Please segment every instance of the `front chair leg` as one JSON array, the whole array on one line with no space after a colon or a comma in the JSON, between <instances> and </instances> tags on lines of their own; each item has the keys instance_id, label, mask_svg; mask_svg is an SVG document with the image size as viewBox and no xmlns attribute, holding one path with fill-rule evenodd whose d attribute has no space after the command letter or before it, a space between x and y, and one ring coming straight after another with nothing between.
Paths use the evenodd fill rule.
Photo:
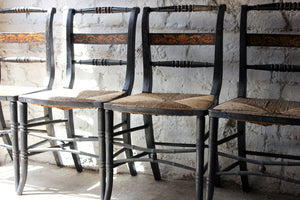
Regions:
<instances>
[{"instance_id":1,"label":"front chair leg","mask_svg":"<svg viewBox=\"0 0 300 200\"><path fill-rule=\"evenodd\" d=\"M204 146L205 142L204 143L205 137L205 117L203 116L197 116L196 141L196 200L202 200L203 198L203 193L204 165L204 150L205 150Z\"/></svg>"},{"instance_id":2,"label":"front chair leg","mask_svg":"<svg viewBox=\"0 0 300 200\"><path fill-rule=\"evenodd\" d=\"M21 102L19 106L20 114L20 134L21 138L20 139L20 143L21 167L20 180L19 185L17 190L17 194L21 195L23 192L25 185L27 177L28 169L28 151L27 147L28 145L27 136L28 132L27 127L28 120L27 113L28 108L27 107L27 103L23 103Z\"/></svg>"},{"instance_id":3,"label":"front chair leg","mask_svg":"<svg viewBox=\"0 0 300 200\"><path fill-rule=\"evenodd\" d=\"M20 174L19 157L18 132L18 125L17 102L13 101L10 102L11 124L11 128L12 142L12 146L13 164L14 168L15 184L15 190L17 191L19 183Z\"/></svg>"},{"instance_id":4,"label":"front chair leg","mask_svg":"<svg viewBox=\"0 0 300 200\"><path fill-rule=\"evenodd\" d=\"M106 182L105 191L104 200L110 200L112 192L113 182L113 111L109 110L106 110L105 113L105 135L106 161Z\"/></svg>"},{"instance_id":5,"label":"front chair leg","mask_svg":"<svg viewBox=\"0 0 300 200\"><path fill-rule=\"evenodd\" d=\"M206 189L206 200L212 200L213 198L214 188L215 184L216 172L217 167L216 166L216 157L218 156L217 151L217 147L218 127L218 118L216 118L210 117L210 125L209 148L208 167L208 173Z\"/></svg>"},{"instance_id":6,"label":"front chair leg","mask_svg":"<svg viewBox=\"0 0 300 200\"><path fill-rule=\"evenodd\" d=\"M238 121L237 123L238 139L238 156L245 158L246 158L246 144L245 127L245 122ZM244 192L249 192L250 190L249 182L248 180L248 176L246 175L241 175L242 187ZM240 169L240 171L247 171L247 163L242 161L239 161Z\"/></svg>"},{"instance_id":7,"label":"front chair leg","mask_svg":"<svg viewBox=\"0 0 300 200\"><path fill-rule=\"evenodd\" d=\"M130 114L126 113L122 113L122 122L126 122L125 125L122 126L122 130L126 130L130 128ZM129 162L128 165L129 170L131 175L134 176L138 175L137 174L134 162ZM129 144L131 144L131 135L130 133L127 133L123 134L123 139L124 143ZM126 158L131 158L133 157L133 153L131 149L127 149L125 150Z\"/></svg>"},{"instance_id":8,"label":"front chair leg","mask_svg":"<svg viewBox=\"0 0 300 200\"><path fill-rule=\"evenodd\" d=\"M100 184L101 196L101 200L103 200L104 199L106 183L106 179L105 162L106 158L105 151L105 117L105 113L103 108L98 108L98 128L99 154L99 168Z\"/></svg>"}]
</instances>

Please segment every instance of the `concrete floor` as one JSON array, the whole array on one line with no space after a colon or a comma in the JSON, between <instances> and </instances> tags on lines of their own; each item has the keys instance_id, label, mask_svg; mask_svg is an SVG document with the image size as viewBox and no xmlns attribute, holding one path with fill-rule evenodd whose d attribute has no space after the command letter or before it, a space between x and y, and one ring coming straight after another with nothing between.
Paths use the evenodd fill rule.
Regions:
<instances>
[{"instance_id":1,"label":"concrete floor","mask_svg":"<svg viewBox=\"0 0 300 200\"><path fill-rule=\"evenodd\" d=\"M82 173L77 173L74 169L68 168L61 168L51 165L42 163L30 162L28 180L22 196L17 196L14 191L13 170L12 164L8 164L0 167L0 189L1 199L5 198L10 200L14 199L21 200L33 200L37 199L58 200L74 200L79 199L84 200L99 199L99 189L98 172L87 170ZM127 174L122 174L120 175L116 175L114 181L114 188L112 200L186 200L190 200L194 199L194 185L193 181L168 180L154 181L153 176L140 174L136 177L132 177ZM296 197L284 195L264 194L254 192L248 193L243 193L236 184L225 184L231 186L224 188L217 188L215 192L215 200L224 200L228 199L233 200L293 200L300 199L300 197Z\"/></svg>"}]
</instances>

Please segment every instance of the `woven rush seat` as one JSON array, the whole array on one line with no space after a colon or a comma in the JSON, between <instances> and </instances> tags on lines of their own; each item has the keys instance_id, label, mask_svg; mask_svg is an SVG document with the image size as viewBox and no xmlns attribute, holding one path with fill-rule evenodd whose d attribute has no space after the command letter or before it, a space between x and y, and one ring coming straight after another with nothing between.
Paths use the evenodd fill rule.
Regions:
<instances>
[{"instance_id":1,"label":"woven rush seat","mask_svg":"<svg viewBox=\"0 0 300 200\"><path fill-rule=\"evenodd\" d=\"M19 99L25 101L29 103L34 102L35 104L39 104L45 106L53 107L61 109L66 110L78 107L95 107L95 102L102 103L121 97L126 94L126 92L120 91L109 91L89 90L85 90L63 89L57 89L55 90L47 91L20 96Z\"/></svg>"},{"instance_id":2,"label":"woven rush seat","mask_svg":"<svg viewBox=\"0 0 300 200\"><path fill-rule=\"evenodd\" d=\"M290 101L279 100L267 99L263 99L241 98L237 98L232 100L231 100L219 105L215 107L213 111L220 112L218 111L226 112L242 114L248 115L267 116L277 117L292 118L299 118L300 116L300 102Z\"/></svg>"},{"instance_id":3,"label":"woven rush seat","mask_svg":"<svg viewBox=\"0 0 300 200\"><path fill-rule=\"evenodd\" d=\"M6 86L2 85L1 87L0 85L0 99L3 100L8 100L8 98L13 97L18 97L20 95L27 94L44 90L47 88L30 87L11 86Z\"/></svg>"},{"instance_id":4,"label":"woven rush seat","mask_svg":"<svg viewBox=\"0 0 300 200\"><path fill-rule=\"evenodd\" d=\"M214 95L185 94L179 93L142 93L130 96L119 99L113 101L107 104L111 106L113 109L130 112L134 114L135 110L146 114L157 114L157 110L161 110L160 114L170 114L170 111L191 111L190 114L191 115L197 111L201 111L206 110L212 105L214 99Z\"/></svg>"}]
</instances>

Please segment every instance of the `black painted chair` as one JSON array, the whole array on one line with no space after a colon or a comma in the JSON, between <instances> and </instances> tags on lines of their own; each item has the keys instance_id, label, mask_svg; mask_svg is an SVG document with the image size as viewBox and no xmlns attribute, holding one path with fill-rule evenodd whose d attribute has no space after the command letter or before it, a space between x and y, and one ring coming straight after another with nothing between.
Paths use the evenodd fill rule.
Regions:
<instances>
[{"instance_id":1,"label":"black painted chair","mask_svg":"<svg viewBox=\"0 0 300 200\"><path fill-rule=\"evenodd\" d=\"M285 100L283 96L279 99L270 99L262 97L247 97L247 94L251 96L247 90L247 85L260 74L270 71L274 74L282 74L288 72L293 73L300 72L300 64L295 62L294 58L290 57L290 60L285 59L284 63L269 63L277 59L265 55L272 55L272 52L285 49L292 50L300 47L300 36L292 33L288 33L283 28L272 34L268 33L255 33L261 28L252 23L251 27L247 25L247 19L253 18L261 20L258 24L267 24L260 17L266 14L266 10L274 14L281 12L288 13L299 12L300 7L300 3L276 3L271 4L255 5L251 6L243 5L241 9L240 38L240 63L238 97L221 104L217 106L209 111L210 121L209 166L207 182L207 194L206 199L213 199L214 185L219 184L219 177L222 175L240 175L243 189L245 191L249 191L248 175L253 175L277 178L294 183L300 183L300 180L296 180L291 177L287 177L280 175L271 173L266 171L266 166L274 165L285 166L300 166L300 156L294 155L282 154L271 152L261 152L257 150L251 150L246 148L247 144L246 139L246 123L254 123L260 125L300 125L300 101ZM222 139L218 139L218 118L223 118L237 121L236 127L238 132ZM233 139L237 139L238 150L237 155L234 155L218 151L218 145L233 141ZM218 168L218 156L233 159L235 162L220 170ZM260 53L259 62L251 60L250 62L249 55L257 50L259 52L264 51L270 53ZM259 165L258 171L249 171L246 163ZM249 71L255 71L256 75L249 78ZM265 159L268 157L278 159L282 159L285 161L274 161L274 159ZM288 51L285 51L284 58L288 57ZM263 17L263 19L268 20L273 17ZM264 91L264 95L267 96L268 91ZM235 171L234 167L239 167L239 170ZM271 27L272 23L267 25ZM252 133L248 131L249 136ZM273 94L276 91L272 90Z\"/></svg>"},{"instance_id":2,"label":"black painted chair","mask_svg":"<svg viewBox=\"0 0 300 200\"><path fill-rule=\"evenodd\" d=\"M56 11L55 8L46 9L26 7L17 7L19 8L0 9L1 19L5 21L15 20L22 16L24 20L17 21L13 22L15 27L2 27L1 29L7 31L0 33L1 56L7 56L0 58L2 66L11 68L24 65L26 69L29 65L28 71L34 67L37 68L42 66L46 68L45 77L41 76L46 80L41 80L39 84L37 80L36 83L39 87L28 86L31 84L22 82L18 79L24 74L13 75L7 80L0 85L0 100L9 102L10 110L10 128L6 123L1 105L0 106L0 129L2 130L0 134L3 138L4 142L3 146L7 148L12 156L14 165L15 181L15 187L17 191L19 180L19 157L18 134L18 119L17 102L20 95L52 89L55 67L53 45L53 18ZM52 112L50 108L44 108L44 116L39 120L51 120L51 116ZM28 50L26 53L22 52L22 55L18 55L20 51L15 49L20 47L20 44L24 50L28 46L33 45L37 49L33 51ZM51 126L48 126L46 131L48 135L52 136L54 132ZM56 154L54 155L58 165L60 165L60 157ZM40 20L35 23L32 23L32 19L38 16ZM12 142L10 139L9 133L11 133Z\"/></svg>"},{"instance_id":3,"label":"black painted chair","mask_svg":"<svg viewBox=\"0 0 300 200\"><path fill-rule=\"evenodd\" d=\"M223 56L223 24L224 14L226 9L226 5L214 6L188 5L176 6L152 8L147 7L143 9L142 24L143 64L144 74L143 89L142 93L126 97L106 103L104 107L106 111L105 119L106 123L106 129L105 133L106 141L107 177L105 199L107 200L111 198L113 179L113 168L126 163L130 163L135 161L150 162L156 181L161 179L158 163L163 163L182 168L196 172L196 199L202 199L203 175L205 171L204 160L204 147L207 136L205 133L205 117L208 113L208 109L218 104L219 93L221 88L222 78ZM213 73L211 90L206 94L163 93L152 92L152 87L153 75L152 71L153 67L195 68L212 68ZM216 30L212 33L200 33L193 31L193 33L174 33L150 32L149 21L150 15L158 15L161 13L171 13L174 15L180 15L193 14L193 12L211 12L216 14ZM152 119L152 115L185 116L195 116L197 125L195 143L191 144L182 143L160 142L155 142L154 138ZM153 61L152 52L166 45L172 46L172 50L184 45L198 45L199 48L207 48L207 45L213 45L214 49L214 61L210 63L195 61ZM144 124L134 128L117 131L113 131L113 116L115 110L123 113L143 114ZM196 167L188 166L173 161L159 159L157 153L190 153L195 152ZM116 136L143 129L145 130L146 138L146 147L136 146L120 142ZM128 149L133 149L137 151L137 155L129 159L117 159L119 152L113 152L113 145L122 147L121 151ZM156 148L158 146L167 146L178 147L173 149Z\"/></svg>"},{"instance_id":4,"label":"black painted chair","mask_svg":"<svg viewBox=\"0 0 300 200\"><path fill-rule=\"evenodd\" d=\"M104 170L105 166L104 143L104 115L103 104L108 101L129 95L132 89L134 79L135 57L135 42L136 22L139 11L139 8L103 7L94 7L96 8L76 9L69 9L67 17L66 34L66 51L67 55L66 66L66 80L64 88L27 95L20 96L20 116L21 138L20 146L21 150L21 178L18 193L22 193L26 182L28 161L28 156L48 151L59 151L72 153L76 168L78 172L82 172L82 166L80 160L79 155L84 155L96 158L100 158L100 176L105 176ZM99 66L109 66L113 72L114 65L124 65L126 73L122 74L124 78L124 83L123 88L117 91L109 90L93 90L84 85L84 90L78 89L73 89L75 78L75 69L76 65L86 66L90 65ZM65 119L52 120L52 123L66 123L67 129L67 138L50 137L28 132L29 127L39 126L41 123L29 123L27 118L28 112L27 107L27 103L64 110ZM98 117L98 136L88 136L76 135L73 120L73 109L93 109L97 109ZM58 146L47 148L34 148L34 146L28 146L27 141L28 135L39 137L46 140L51 140L58 141ZM115 19L120 19L127 29L125 33L113 32L115 33L105 33L102 27L111 22L111 16ZM77 150L77 142L99 141L99 151L100 155ZM73 29L75 17L79 20L95 18L95 23L90 22L89 33L75 33ZM112 60L114 48L119 47L123 45L127 48L122 48L119 56L124 56L128 60ZM86 56L93 54L100 57L93 59L75 59L77 54L83 54ZM129 126L126 120L127 115L123 115L124 121L120 126ZM129 167L132 175L136 174L133 163ZM126 153L127 157L132 157L132 153L129 149ZM107 46L108 50L97 52L96 54L95 50L99 51ZM125 135L124 140L130 140L130 135ZM101 21L104 25L97 21L101 15ZM104 190L105 185L101 182L102 190ZM110 80L111 82L120 80Z\"/></svg>"}]
</instances>

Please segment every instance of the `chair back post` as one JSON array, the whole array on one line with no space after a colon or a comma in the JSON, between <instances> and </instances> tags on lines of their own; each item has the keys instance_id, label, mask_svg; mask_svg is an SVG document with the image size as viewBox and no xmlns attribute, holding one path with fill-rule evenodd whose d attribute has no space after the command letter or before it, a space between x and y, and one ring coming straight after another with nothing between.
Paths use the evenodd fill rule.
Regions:
<instances>
[{"instance_id":1,"label":"chair back post","mask_svg":"<svg viewBox=\"0 0 300 200\"><path fill-rule=\"evenodd\" d=\"M54 14L56 13L56 9L54 8L52 8L47 11L46 30L45 34L46 42L46 61L47 69L48 83L47 87L48 89L52 89L53 84L55 75L55 64L54 55L53 36L53 24Z\"/></svg>"},{"instance_id":2,"label":"chair back post","mask_svg":"<svg viewBox=\"0 0 300 200\"><path fill-rule=\"evenodd\" d=\"M75 63L80 64L86 64L106 66L113 65L126 65L126 70L125 81L123 86L123 90L130 94L132 90L134 80L135 66L135 48L136 26L137 17L140 9L136 7L134 8L108 7L94 7L96 8L76 9L69 9L67 17L66 33L67 51L66 74L66 81L64 87L67 88L72 89L74 85L75 77ZM128 26L128 33L124 34L110 34L112 35L104 34L88 34L82 33L74 34L73 29L73 22L75 14L100 14L121 13L125 12L131 12L129 19ZM119 44L127 44L127 61L121 61L105 59L76 60L74 60L74 43L83 44L94 44L98 45ZM103 39L97 37L100 35L104 35Z\"/></svg>"},{"instance_id":3,"label":"chair back post","mask_svg":"<svg viewBox=\"0 0 300 200\"><path fill-rule=\"evenodd\" d=\"M127 66L125 78L125 82L122 90L127 92L127 94L131 94L133 86L134 81L135 69L135 49L136 31L136 27L137 17L140 11L141 10L137 7L133 7L131 12L129 20L128 30L127 53Z\"/></svg>"},{"instance_id":4,"label":"chair back post","mask_svg":"<svg viewBox=\"0 0 300 200\"><path fill-rule=\"evenodd\" d=\"M152 66L158 64L158 66L177 67L214 67L213 84L210 93L215 96L214 104L218 104L218 99L222 84L223 64L223 26L224 16L226 9L226 5L217 6L187 5L172 6L153 8L145 7L143 11L142 22L142 34L143 56L144 70L143 93L152 93L153 77ZM149 18L150 12L189 12L210 11L213 10L218 10L216 28L215 34L210 34L194 35L198 39L186 39L192 35L187 34L184 39L181 40L174 43L166 38L169 37L177 37L177 34L162 34L164 33L151 34L149 30ZM181 61L151 62L151 52L150 45L215 45L215 52L214 63L206 63L186 61Z\"/></svg>"},{"instance_id":5,"label":"chair back post","mask_svg":"<svg viewBox=\"0 0 300 200\"><path fill-rule=\"evenodd\" d=\"M74 45L72 41L73 33L73 21L75 13L75 9L69 9L67 15L66 34L66 51L67 55L66 60L66 76L64 88L67 88L72 89L74 85L75 73L75 67L73 62L74 56Z\"/></svg>"},{"instance_id":6,"label":"chair back post","mask_svg":"<svg viewBox=\"0 0 300 200\"><path fill-rule=\"evenodd\" d=\"M240 63L238 89L238 97L243 98L247 97L246 96L247 86L247 66L246 68L247 62L247 46L246 42L247 34L247 16L248 6L246 5L242 5L241 9L240 28Z\"/></svg>"},{"instance_id":7,"label":"chair back post","mask_svg":"<svg viewBox=\"0 0 300 200\"><path fill-rule=\"evenodd\" d=\"M258 70L270 71L293 72L300 72L300 65L278 64L259 64L249 65L247 62L247 47L250 46L280 47L293 47L300 48L300 35L282 34L265 34L261 33L255 34L251 33L247 33L247 16L250 11L300 11L300 3L285 2L287 3L276 3L256 5L252 6L244 5L241 8L240 36L240 64L238 93L238 97L243 98L247 97L247 69Z\"/></svg>"},{"instance_id":8,"label":"chair back post","mask_svg":"<svg viewBox=\"0 0 300 200\"><path fill-rule=\"evenodd\" d=\"M214 69L213 82L211 92L212 95L215 95L215 99L214 104L213 106L218 104L220 91L221 91L223 74L223 31L224 17L226 9L226 5L223 4L219 6L217 17L216 31L215 40L215 52Z\"/></svg>"},{"instance_id":9,"label":"chair back post","mask_svg":"<svg viewBox=\"0 0 300 200\"><path fill-rule=\"evenodd\" d=\"M47 82L47 89L51 89L53 85L55 74L54 46L53 45L53 25L54 15L56 12L56 8L51 8L47 10L46 9L30 7L15 7L17 8L0 9L0 14L15 13L15 14L22 13L30 14L31 13L46 13L46 22L45 29L44 33L27 33L23 32L13 33L1 33L2 37L0 43L21 43L44 42L46 49L45 53L46 59L42 58L32 57L11 57L1 58L1 61L5 62L28 63L33 63L38 62L42 63L46 62L47 76L48 81Z\"/></svg>"},{"instance_id":10,"label":"chair back post","mask_svg":"<svg viewBox=\"0 0 300 200\"><path fill-rule=\"evenodd\" d=\"M149 21L150 7L144 7L142 17L142 38L143 58L143 68L144 72L143 74L144 78L143 83L143 88L142 92L147 93L151 93L152 91L152 72L151 57L151 53L149 41Z\"/></svg>"}]
</instances>

